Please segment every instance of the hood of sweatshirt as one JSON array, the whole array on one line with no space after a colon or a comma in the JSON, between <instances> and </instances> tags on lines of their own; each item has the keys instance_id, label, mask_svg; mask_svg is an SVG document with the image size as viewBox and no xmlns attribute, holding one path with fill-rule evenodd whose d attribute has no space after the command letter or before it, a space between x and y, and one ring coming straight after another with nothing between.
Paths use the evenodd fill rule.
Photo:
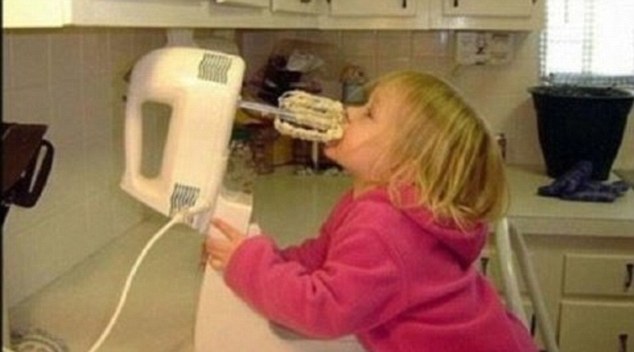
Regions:
<instances>
[{"instance_id":1,"label":"hood of sweatshirt","mask_svg":"<svg viewBox=\"0 0 634 352\"><path fill-rule=\"evenodd\" d=\"M423 206L417 205L418 193L414 186L400 188L400 204L399 209L410 219L420 226L422 230L434 237L448 248L459 260L465 266L470 265L480 254L485 243L488 232L488 226L483 222L479 222L470 228L465 230L452 223L442 224L435 220L431 211L427 208ZM382 198L389 201L388 191L384 189L375 189L365 196Z\"/></svg>"}]
</instances>

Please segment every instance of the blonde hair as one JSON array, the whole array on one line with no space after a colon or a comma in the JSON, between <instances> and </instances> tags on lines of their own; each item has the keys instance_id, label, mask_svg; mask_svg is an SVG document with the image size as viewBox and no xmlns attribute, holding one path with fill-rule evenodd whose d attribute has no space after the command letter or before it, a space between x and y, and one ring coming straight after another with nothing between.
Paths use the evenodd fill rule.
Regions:
<instances>
[{"instance_id":1,"label":"blonde hair","mask_svg":"<svg viewBox=\"0 0 634 352\"><path fill-rule=\"evenodd\" d=\"M398 119L398 125L384 160L387 164L385 170L392 200L399 204L397 188L405 182L413 182L420 191L419 204L427 207L433 214L435 219L443 222L450 221L465 229L480 221L494 221L503 216L508 204L508 193L503 161L498 146L484 122L477 114L449 84L431 75L412 71L398 71L382 77L367 87L371 92L378 86L396 88L400 115Z\"/></svg>"}]
</instances>

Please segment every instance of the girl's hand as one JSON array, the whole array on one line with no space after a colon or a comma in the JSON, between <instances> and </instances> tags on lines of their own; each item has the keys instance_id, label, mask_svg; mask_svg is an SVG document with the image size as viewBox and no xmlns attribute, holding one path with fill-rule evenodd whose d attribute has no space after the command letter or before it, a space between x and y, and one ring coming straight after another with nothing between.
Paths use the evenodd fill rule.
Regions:
<instances>
[{"instance_id":1,"label":"girl's hand","mask_svg":"<svg viewBox=\"0 0 634 352\"><path fill-rule=\"evenodd\" d=\"M203 260L210 264L215 270L224 270L228 264L233 254L246 238L246 234L243 234L223 220L217 219L213 219L210 224L218 229L226 238L219 238L216 236L207 236L207 237L203 246Z\"/></svg>"}]
</instances>

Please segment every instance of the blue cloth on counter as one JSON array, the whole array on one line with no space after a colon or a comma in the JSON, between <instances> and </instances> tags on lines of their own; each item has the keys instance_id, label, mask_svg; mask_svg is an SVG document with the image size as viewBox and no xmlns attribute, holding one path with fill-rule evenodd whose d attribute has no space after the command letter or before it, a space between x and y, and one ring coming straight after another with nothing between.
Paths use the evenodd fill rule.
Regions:
<instances>
[{"instance_id":1,"label":"blue cloth on counter","mask_svg":"<svg viewBox=\"0 0 634 352\"><path fill-rule=\"evenodd\" d=\"M573 201L604 202L612 202L617 198L621 196L628 190L629 186L625 181L617 181L610 183L604 183L591 180L592 168L592 163L589 161L580 161L568 171L548 185L539 187L538 190L538 195L550 197L557 197L561 199Z\"/></svg>"}]
</instances>

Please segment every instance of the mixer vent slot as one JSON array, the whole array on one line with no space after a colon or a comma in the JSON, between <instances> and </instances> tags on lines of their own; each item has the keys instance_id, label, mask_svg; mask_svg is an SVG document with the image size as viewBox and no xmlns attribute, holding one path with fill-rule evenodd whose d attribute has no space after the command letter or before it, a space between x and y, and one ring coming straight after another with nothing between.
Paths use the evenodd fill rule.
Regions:
<instances>
[{"instance_id":1,"label":"mixer vent slot","mask_svg":"<svg viewBox=\"0 0 634 352\"><path fill-rule=\"evenodd\" d=\"M228 78L228 72L231 66L231 62L232 60L228 57L220 55L208 53L205 53L199 65L199 69L198 76L201 79L211 81L218 83L227 84Z\"/></svg>"},{"instance_id":2,"label":"mixer vent slot","mask_svg":"<svg viewBox=\"0 0 634 352\"><path fill-rule=\"evenodd\" d=\"M173 191L170 200L170 214L174 214L174 213L186 208L193 206L196 202L200 193L200 189L196 187L175 183Z\"/></svg>"}]
</instances>

